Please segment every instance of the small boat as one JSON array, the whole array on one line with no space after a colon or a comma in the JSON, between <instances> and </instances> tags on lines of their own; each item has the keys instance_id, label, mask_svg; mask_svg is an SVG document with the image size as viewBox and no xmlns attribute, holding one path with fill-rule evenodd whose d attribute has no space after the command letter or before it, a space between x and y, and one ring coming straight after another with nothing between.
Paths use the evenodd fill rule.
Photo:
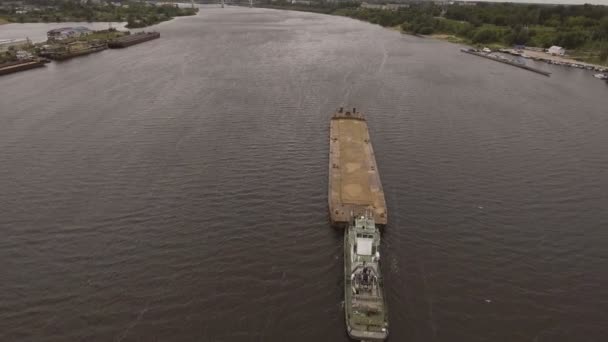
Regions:
<instances>
[{"instance_id":1,"label":"small boat","mask_svg":"<svg viewBox=\"0 0 608 342\"><path fill-rule=\"evenodd\" d=\"M608 74L599 73L592 75L596 78L604 80L608 80Z\"/></svg>"},{"instance_id":2,"label":"small boat","mask_svg":"<svg viewBox=\"0 0 608 342\"><path fill-rule=\"evenodd\" d=\"M345 236L344 250L345 276L345 317L347 332L350 338L361 341L384 341L388 336L388 317L387 306L380 266L380 231L376 226L372 215L363 215L354 218L347 229Z\"/></svg>"}]
</instances>

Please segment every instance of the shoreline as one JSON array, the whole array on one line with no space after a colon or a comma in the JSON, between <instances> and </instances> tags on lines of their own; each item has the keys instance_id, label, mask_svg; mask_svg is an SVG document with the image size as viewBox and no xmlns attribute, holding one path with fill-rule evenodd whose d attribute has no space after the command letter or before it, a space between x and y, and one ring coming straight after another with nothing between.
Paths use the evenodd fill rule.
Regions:
<instances>
[{"instance_id":1,"label":"shoreline","mask_svg":"<svg viewBox=\"0 0 608 342\"><path fill-rule=\"evenodd\" d=\"M41 21L19 22L12 22L0 19L0 26L3 25L16 24L16 25L39 24L51 24L74 23L85 23L89 24L102 23L108 23L108 21L104 21L98 20L88 21L85 19L79 19L75 18L74 20L66 21L49 21L45 22ZM128 27L128 24L124 25L124 28L129 29L141 29L160 24L165 22L169 22L183 16L178 16L143 26ZM119 23L117 22L111 22L114 23Z\"/></svg>"},{"instance_id":2,"label":"shoreline","mask_svg":"<svg viewBox=\"0 0 608 342\"><path fill-rule=\"evenodd\" d=\"M536 51L525 48L519 51L522 53L517 54L515 49L507 47L503 45L492 44L488 44L494 52L500 52L522 57L528 60L532 60L549 64L571 67L575 67L588 70L593 70L601 72L606 72L608 69L608 65L596 64L577 60L567 55L561 56L557 55L553 55L543 51ZM455 44L467 45L472 47L475 45L467 40L454 35L444 34L435 34L420 37L430 38L444 41Z\"/></svg>"},{"instance_id":3,"label":"shoreline","mask_svg":"<svg viewBox=\"0 0 608 342\"><path fill-rule=\"evenodd\" d=\"M366 20L334 12L340 8L324 8L293 6L279 6L275 5L267 6L262 5L256 7L263 8L303 12L307 12L334 16L345 17L379 26L387 29L392 30L415 37L433 39L460 45L466 45L469 47L477 47L486 46L494 50L507 49L513 48L500 43L474 44L468 39L453 34L445 33L434 33L426 35L413 33L403 30L400 25L394 26L385 26ZM590 67L594 69L608 69L608 62L602 64L594 63L576 59L571 56L554 56L544 52L537 52L525 49L526 55L530 56L524 58L545 62L549 64L554 64L568 66L581 65L584 67ZM538 53L539 56L533 55Z\"/></svg>"},{"instance_id":4,"label":"shoreline","mask_svg":"<svg viewBox=\"0 0 608 342\"><path fill-rule=\"evenodd\" d=\"M123 21L127 22L126 29L138 29L152 26L184 16L196 16L199 10L199 7L180 7L176 4L172 5L127 7L116 6L113 12L110 12L111 7L96 5L77 5L76 9L59 6L55 8L55 12L41 14L41 12L29 11L27 15L18 15L14 13L2 14L0 17L0 25L5 24L51 24L69 22L106 23L106 22ZM80 13L86 9L94 11L95 15L87 16Z\"/></svg>"},{"instance_id":5,"label":"shoreline","mask_svg":"<svg viewBox=\"0 0 608 342\"><path fill-rule=\"evenodd\" d=\"M42 67L47 63L54 61L62 61L99 52L108 49L115 49L124 48L154 39L160 38L160 33L155 31L131 33L131 31L105 30L92 31L88 34L83 36L61 40L49 39L43 42L33 43L30 41L20 46L16 52L7 52L5 58L0 59L0 75L4 75L27 70L37 67Z\"/></svg>"}]
</instances>

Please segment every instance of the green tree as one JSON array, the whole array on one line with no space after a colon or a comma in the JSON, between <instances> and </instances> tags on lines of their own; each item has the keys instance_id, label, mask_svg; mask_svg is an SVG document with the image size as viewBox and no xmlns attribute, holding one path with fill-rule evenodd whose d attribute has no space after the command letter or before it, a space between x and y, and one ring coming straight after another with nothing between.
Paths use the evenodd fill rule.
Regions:
<instances>
[{"instance_id":1,"label":"green tree","mask_svg":"<svg viewBox=\"0 0 608 342\"><path fill-rule=\"evenodd\" d=\"M601 50L599 57L601 62L608 62L608 45Z\"/></svg>"},{"instance_id":2,"label":"green tree","mask_svg":"<svg viewBox=\"0 0 608 342\"><path fill-rule=\"evenodd\" d=\"M584 44L586 40L586 34L582 31L570 31L563 33L559 34L558 39L558 44L568 49L574 49L579 47Z\"/></svg>"},{"instance_id":3,"label":"green tree","mask_svg":"<svg viewBox=\"0 0 608 342\"><path fill-rule=\"evenodd\" d=\"M133 14L129 14L127 18L127 26L130 27L134 27L136 18Z\"/></svg>"},{"instance_id":4,"label":"green tree","mask_svg":"<svg viewBox=\"0 0 608 342\"><path fill-rule=\"evenodd\" d=\"M489 43L497 41L498 36L497 31L491 28L483 27L475 31L473 38L473 43Z\"/></svg>"},{"instance_id":5,"label":"green tree","mask_svg":"<svg viewBox=\"0 0 608 342\"><path fill-rule=\"evenodd\" d=\"M553 27L557 27L561 25L561 19L559 15L555 14L553 14L549 19L545 21L544 25Z\"/></svg>"},{"instance_id":6,"label":"green tree","mask_svg":"<svg viewBox=\"0 0 608 342\"><path fill-rule=\"evenodd\" d=\"M608 16L604 16L600 21L598 26L599 30L598 29L601 39L603 39L608 40Z\"/></svg>"},{"instance_id":7,"label":"green tree","mask_svg":"<svg viewBox=\"0 0 608 342\"><path fill-rule=\"evenodd\" d=\"M524 28L519 30L515 37L514 44L521 45L525 45L528 41L530 37L529 32L530 31L526 28Z\"/></svg>"}]
</instances>

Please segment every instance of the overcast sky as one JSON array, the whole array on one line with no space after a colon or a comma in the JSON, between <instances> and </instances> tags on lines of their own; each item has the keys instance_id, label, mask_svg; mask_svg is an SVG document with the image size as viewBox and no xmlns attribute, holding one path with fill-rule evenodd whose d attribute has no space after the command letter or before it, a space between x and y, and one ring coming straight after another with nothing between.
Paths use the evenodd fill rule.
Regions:
<instances>
[{"instance_id":1,"label":"overcast sky","mask_svg":"<svg viewBox=\"0 0 608 342\"><path fill-rule=\"evenodd\" d=\"M608 0L510 0L506 1L504 0L500 1L486 0L463 0L466 1L473 1L477 2L481 1L504 2L512 2L535 3L558 4L583 4L587 3L591 4L608 5Z\"/></svg>"}]
</instances>

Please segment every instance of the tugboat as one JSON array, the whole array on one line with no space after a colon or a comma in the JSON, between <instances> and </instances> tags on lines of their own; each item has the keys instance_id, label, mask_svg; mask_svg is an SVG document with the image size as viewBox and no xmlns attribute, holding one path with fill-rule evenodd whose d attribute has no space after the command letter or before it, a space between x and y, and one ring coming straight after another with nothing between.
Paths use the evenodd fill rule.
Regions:
<instances>
[{"instance_id":1,"label":"tugboat","mask_svg":"<svg viewBox=\"0 0 608 342\"><path fill-rule=\"evenodd\" d=\"M388 336L388 316L387 307L380 267L380 231L376 226L372 215L367 214L353 219L345 234L345 316L347 332L350 338L361 341L384 341Z\"/></svg>"}]
</instances>

